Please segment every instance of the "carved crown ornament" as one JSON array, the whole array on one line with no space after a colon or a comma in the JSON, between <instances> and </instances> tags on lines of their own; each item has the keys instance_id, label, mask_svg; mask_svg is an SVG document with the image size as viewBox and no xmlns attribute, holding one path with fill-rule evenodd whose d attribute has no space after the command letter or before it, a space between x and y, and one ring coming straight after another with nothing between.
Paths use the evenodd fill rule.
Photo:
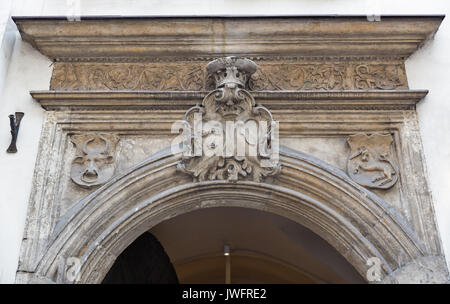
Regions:
<instances>
[{"instance_id":1,"label":"carved crown ornament","mask_svg":"<svg viewBox=\"0 0 450 304\"><path fill-rule=\"evenodd\" d=\"M177 169L191 175L195 181L216 180L225 180L233 182L244 179L259 182L265 177L274 175L280 172L281 168L278 157L279 140L278 135L278 124L273 118L269 110L261 105L257 105L252 95L245 89L252 74L256 72L257 66L254 62L248 59L236 57L226 57L214 60L206 66L207 73L214 80L216 89L212 91L203 99L202 103L191 108L185 113L184 119L172 130L176 132L180 129L183 131L179 138L181 141L179 146L175 143L172 148L174 152L179 147L183 153L183 158Z\"/></svg>"}]
</instances>

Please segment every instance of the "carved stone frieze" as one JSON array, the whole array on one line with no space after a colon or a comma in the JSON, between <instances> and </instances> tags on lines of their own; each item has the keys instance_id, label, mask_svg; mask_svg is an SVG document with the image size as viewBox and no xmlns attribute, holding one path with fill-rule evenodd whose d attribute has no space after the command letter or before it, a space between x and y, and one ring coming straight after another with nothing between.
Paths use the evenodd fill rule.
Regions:
<instances>
[{"instance_id":1,"label":"carved stone frieze","mask_svg":"<svg viewBox=\"0 0 450 304\"><path fill-rule=\"evenodd\" d=\"M163 91L202 91L214 89L214 83L205 72L206 61L179 61L177 62L128 63L84 63L56 62L51 81L51 90L140 90ZM258 64L258 69L248 82L247 88L254 91L269 90L356 90L377 89L381 90L404 89L408 88L405 71L403 63L395 62L380 62L364 63L348 61L329 62L325 61L317 62L288 61L282 62L262 62Z\"/></svg>"},{"instance_id":2,"label":"carved stone frieze","mask_svg":"<svg viewBox=\"0 0 450 304\"><path fill-rule=\"evenodd\" d=\"M348 137L347 141L351 149L347 165L349 176L356 182L361 185L373 188L387 189L393 186L398 181L398 170L391 153L391 146L393 139L390 134L381 134L377 133L369 135L359 133Z\"/></svg>"},{"instance_id":3,"label":"carved stone frieze","mask_svg":"<svg viewBox=\"0 0 450 304\"><path fill-rule=\"evenodd\" d=\"M343 90L346 86L347 79L349 75L347 73L346 64L323 63L321 64L274 64L263 66L260 70L255 73L250 82L250 88L253 90L305 90Z\"/></svg>"},{"instance_id":4,"label":"carved stone frieze","mask_svg":"<svg viewBox=\"0 0 450 304\"><path fill-rule=\"evenodd\" d=\"M178 168L182 171L191 175L198 181L211 180L226 180L234 182L241 179L248 179L259 182L265 177L277 174L281 169L278 158L278 135L277 137L278 127L268 109L260 105L256 105L254 99L250 93L244 89L251 76L257 69L256 64L251 60L235 57L228 57L215 60L206 66L206 70L215 83L217 88L208 94L203 100L202 104L191 108L187 111L183 122L184 150L184 157Z\"/></svg>"},{"instance_id":5,"label":"carved stone frieze","mask_svg":"<svg viewBox=\"0 0 450 304\"><path fill-rule=\"evenodd\" d=\"M163 66L159 65L139 64L84 64L62 63L56 63L51 80L51 88L57 90L150 90L154 91L171 90L194 91L203 90L205 86L204 82L205 76L202 66L198 64L167 64Z\"/></svg>"},{"instance_id":6,"label":"carved stone frieze","mask_svg":"<svg viewBox=\"0 0 450 304\"><path fill-rule=\"evenodd\" d=\"M72 162L71 171L71 178L73 182L82 187L87 188L103 184L114 175L115 148L119 139L116 135L108 134L84 134L82 135L72 135L71 140L76 149L76 156Z\"/></svg>"},{"instance_id":7,"label":"carved stone frieze","mask_svg":"<svg viewBox=\"0 0 450 304\"><path fill-rule=\"evenodd\" d=\"M371 65L361 64L355 66L354 82L356 89L378 89L391 90L404 87L403 84L404 84L401 76L404 71L397 65Z\"/></svg>"}]
</instances>

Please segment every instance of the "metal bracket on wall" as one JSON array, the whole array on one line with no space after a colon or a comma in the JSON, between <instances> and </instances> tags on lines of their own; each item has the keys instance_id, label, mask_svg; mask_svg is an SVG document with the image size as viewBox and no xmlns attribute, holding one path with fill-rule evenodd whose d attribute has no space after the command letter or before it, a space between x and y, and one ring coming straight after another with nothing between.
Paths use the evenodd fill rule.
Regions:
<instances>
[{"instance_id":1,"label":"metal bracket on wall","mask_svg":"<svg viewBox=\"0 0 450 304\"><path fill-rule=\"evenodd\" d=\"M15 115L11 114L12 115L9 115L11 131L12 139L11 138L11 143L7 150L7 153L16 153L17 151L16 143L18 134L19 133L20 123L25 113L21 112L15 112Z\"/></svg>"}]
</instances>

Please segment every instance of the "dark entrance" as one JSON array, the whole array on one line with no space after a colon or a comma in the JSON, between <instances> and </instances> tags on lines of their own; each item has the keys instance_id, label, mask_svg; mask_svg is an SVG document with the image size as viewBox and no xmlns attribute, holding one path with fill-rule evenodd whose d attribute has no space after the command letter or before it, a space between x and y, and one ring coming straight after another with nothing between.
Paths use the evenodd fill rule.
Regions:
<instances>
[{"instance_id":1,"label":"dark entrance","mask_svg":"<svg viewBox=\"0 0 450 304\"><path fill-rule=\"evenodd\" d=\"M178 284L178 279L175 270L169 258L160 242L150 233L146 232L139 237L127 248L119 256L113 266L104 279L102 283L107 284Z\"/></svg>"}]
</instances>

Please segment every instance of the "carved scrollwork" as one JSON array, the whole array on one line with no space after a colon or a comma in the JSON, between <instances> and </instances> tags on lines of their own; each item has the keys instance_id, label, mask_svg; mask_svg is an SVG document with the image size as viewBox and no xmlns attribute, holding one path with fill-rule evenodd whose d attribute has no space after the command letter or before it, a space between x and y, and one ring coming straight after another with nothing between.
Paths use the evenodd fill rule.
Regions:
<instances>
[{"instance_id":1,"label":"carved scrollwork","mask_svg":"<svg viewBox=\"0 0 450 304\"><path fill-rule=\"evenodd\" d=\"M53 73L52 82L52 88L68 90L149 90L157 91L166 90L178 90L196 91L204 89L204 74L201 65L168 65L163 68L156 66L141 64L97 64L79 65L66 63L58 66Z\"/></svg>"},{"instance_id":2,"label":"carved scrollwork","mask_svg":"<svg viewBox=\"0 0 450 304\"><path fill-rule=\"evenodd\" d=\"M197 61L193 62L120 63L69 63L59 62L55 64L50 88L57 90L142 90L165 91L193 91L212 90L217 88L212 74L205 74L205 62ZM369 89L386 90L407 88L406 76L403 64L393 63L371 63L363 64L356 62L301 62L262 62L257 70L246 83L246 89L257 91L264 90L363 90Z\"/></svg>"},{"instance_id":3,"label":"carved scrollwork","mask_svg":"<svg viewBox=\"0 0 450 304\"><path fill-rule=\"evenodd\" d=\"M235 57L228 57L213 61L207 67L208 74L212 75L217 87L205 97L201 105L195 106L186 112L184 122L185 130L183 161L177 166L180 170L193 176L195 180L201 181L208 180L226 180L234 182L243 179L248 179L259 182L265 177L277 174L281 169L278 159L278 138L273 135L279 130L268 109L260 105L256 105L252 95L244 89L252 73L256 71L256 64L249 60Z\"/></svg>"},{"instance_id":4,"label":"carved scrollwork","mask_svg":"<svg viewBox=\"0 0 450 304\"><path fill-rule=\"evenodd\" d=\"M112 177L114 172L115 152L116 146L119 139L116 135L108 134L85 134L81 135L72 135L71 140L76 149L76 156L72 162L71 173L71 177L73 182L82 187L87 188L100 185L104 183Z\"/></svg>"},{"instance_id":5,"label":"carved scrollwork","mask_svg":"<svg viewBox=\"0 0 450 304\"><path fill-rule=\"evenodd\" d=\"M347 140L351 150L347 165L349 175L356 183L372 188L387 189L393 186L398 181L398 170L391 153L391 146L393 139L390 134L379 134L377 133L370 135L360 133L350 136Z\"/></svg>"},{"instance_id":6,"label":"carved scrollwork","mask_svg":"<svg viewBox=\"0 0 450 304\"><path fill-rule=\"evenodd\" d=\"M346 70L344 64L330 64L308 64L306 65L292 64L268 65L259 70L253 76L249 83L250 89L255 91L264 90L341 90L345 88Z\"/></svg>"},{"instance_id":7,"label":"carved scrollwork","mask_svg":"<svg viewBox=\"0 0 450 304\"><path fill-rule=\"evenodd\" d=\"M355 85L357 89L376 89L391 90L403 86L403 83L399 76L398 66L394 65L390 66L386 65L367 65L363 64L355 66Z\"/></svg>"}]
</instances>

